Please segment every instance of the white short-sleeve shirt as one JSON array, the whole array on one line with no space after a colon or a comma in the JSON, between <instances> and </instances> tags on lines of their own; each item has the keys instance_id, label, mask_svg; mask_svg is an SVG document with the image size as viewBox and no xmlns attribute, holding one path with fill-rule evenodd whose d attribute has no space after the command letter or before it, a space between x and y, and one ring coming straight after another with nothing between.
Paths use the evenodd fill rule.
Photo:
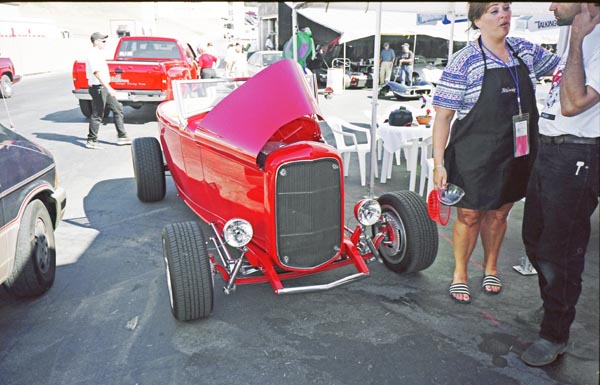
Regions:
<instances>
[{"instance_id":1,"label":"white short-sleeve shirt","mask_svg":"<svg viewBox=\"0 0 600 385\"><path fill-rule=\"evenodd\" d=\"M561 114L560 100L560 85L563 75L563 71L568 60L568 56L566 53L555 70L550 91L546 99L544 107L540 115L539 126L540 134L548 136L555 136L567 134L589 138L600 137L600 103L598 103L579 114L571 117L566 117ZM585 73L585 84L600 93L600 51L597 46L600 46L600 25L597 25L591 33L584 38L582 48L584 69Z\"/></svg>"},{"instance_id":2,"label":"white short-sleeve shirt","mask_svg":"<svg viewBox=\"0 0 600 385\"><path fill-rule=\"evenodd\" d=\"M110 74L108 66L104 57L100 49L92 48L89 52L86 61L86 75L88 82L89 86L96 85L101 85L101 84L94 74L95 72L99 72L100 76L108 83L110 80Z\"/></svg>"}]
</instances>

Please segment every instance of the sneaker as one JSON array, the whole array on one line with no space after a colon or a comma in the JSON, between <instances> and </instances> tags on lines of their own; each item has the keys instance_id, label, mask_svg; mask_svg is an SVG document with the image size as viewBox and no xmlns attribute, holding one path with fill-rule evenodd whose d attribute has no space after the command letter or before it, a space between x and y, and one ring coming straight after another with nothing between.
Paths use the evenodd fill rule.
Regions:
<instances>
[{"instance_id":1,"label":"sneaker","mask_svg":"<svg viewBox=\"0 0 600 385\"><path fill-rule=\"evenodd\" d=\"M117 145L121 146L124 145L131 145L132 141L129 137L119 137L117 140Z\"/></svg>"},{"instance_id":2,"label":"sneaker","mask_svg":"<svg viewBox=\"0 0 600 385\"><path fill-rule=\"evenodd\" d=\"M102 149L103 147L99 145L97 141L88 140L86 143L86 148L91 149Z\"/></svg>"},{"instance_id":3,"label":"sneaker","mask_svg":"<svg viewBox=\"0 0 600 385\"><path fill-rule=\"evenodd\" d=\"M543 338L539 338L525 350L521 356L521 359L528 365L537 367L547 365L555 361L558 357L560 355L566 352L567 348L567 342L559 343L555 343Z\"/></svg>"}]
</instances>

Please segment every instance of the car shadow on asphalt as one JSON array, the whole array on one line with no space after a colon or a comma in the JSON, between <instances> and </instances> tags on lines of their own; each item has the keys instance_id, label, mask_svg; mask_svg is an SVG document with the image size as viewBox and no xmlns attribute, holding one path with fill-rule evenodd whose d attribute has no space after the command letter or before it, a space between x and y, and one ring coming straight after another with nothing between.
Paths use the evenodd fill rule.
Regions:
<instances>
[{"instance_id":1,"label":"car shadow on asphalt","mask_svg":"<svg viewBox=\"0 0 600 385\"><path fill-rule=\"evenodd\" d=\"M156 121L156 107L152 105L145 105L138 109L127 106L124 107L124 124L144 124ZM58 111L48 114L41 118L41 120L59 123L77 123L88 122L88 119L81 112L79 108L73 108L66 110ZM112 117L112 113L103 120L103 124L113 124L114 120Z\"/></svg>"}]
</instances>

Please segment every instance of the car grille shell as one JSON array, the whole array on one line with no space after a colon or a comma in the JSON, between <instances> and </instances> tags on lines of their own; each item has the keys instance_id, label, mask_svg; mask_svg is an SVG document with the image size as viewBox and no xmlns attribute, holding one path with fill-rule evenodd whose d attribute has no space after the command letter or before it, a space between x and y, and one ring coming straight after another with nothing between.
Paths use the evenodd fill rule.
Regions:
<instances>
[{"instance_id":1,"label":"car grille shell","mask_svg":"<svg viewBox=\"0 0 600 385\"><path fill-rule=\"evenodd\" d=\"M342 200L340 163L335 159L327 158L316 160L292 162L281 165L278 169L275 183L276 187L276 233L278 258L282 266L294 269L308 269L317 267L326 263L336 257L340 249L342 237Z\"/></svg>"}]
</instances>

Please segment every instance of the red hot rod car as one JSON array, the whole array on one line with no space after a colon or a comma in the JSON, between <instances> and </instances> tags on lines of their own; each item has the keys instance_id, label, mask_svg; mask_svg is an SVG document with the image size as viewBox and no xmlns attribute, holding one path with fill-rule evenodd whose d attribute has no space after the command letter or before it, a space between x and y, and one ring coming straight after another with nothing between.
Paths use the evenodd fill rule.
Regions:
<instances>
[{"instance_id":1,"label":"red hot rod car","mask_svg":"<svg viewBox=\"0 0 600 385\"><path fill-rule=\"evenodd\" d=\"M353 229L344 225L344 191L342 161L336 149L324 143L319 124L322 120L315 98L298 65L289 58L271 65L250 79L183 80L174 82L174 100L162 103L157 110L161 143L154 137L136 138L131 146L138 198L144 202L160 201L165 195L165 171L169 170L180 197L210 228L209 240L215 251L210 253L200 224L194 221L167 225L162 232L163 252L172 311L177 320L189 320L207 317L212 312L214 297L214 274L220 274L224 280L224 291L229 294L240 284L269 282L277 295L330 289L369 276L368 262L378 259L395 272L419 271L428 267L435 261L438 245L437 228L428 216L425 204L417 194L407 191L387 193L377 198L365 198L358 201L353 211L359 224ZM283 280L324 271L352 264L357 271L336 281L315 285L284 287Z\"/></svg>"}]
</instances>

